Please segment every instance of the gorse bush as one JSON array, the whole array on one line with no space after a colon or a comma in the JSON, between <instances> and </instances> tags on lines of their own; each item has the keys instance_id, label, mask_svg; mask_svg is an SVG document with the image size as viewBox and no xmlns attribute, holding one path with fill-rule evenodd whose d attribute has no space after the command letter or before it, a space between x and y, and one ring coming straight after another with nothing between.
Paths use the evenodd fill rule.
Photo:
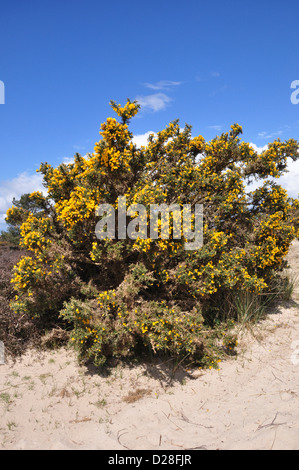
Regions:
<instances>
[{"instance_id":1,"label":"gorse bush","mask_svg":"<svg viewBox=\"0 0 299 470\"><path fill-rule=\"evenodd\" d=\"M15 312L35 317L63 318L72 329L71 337L82 358L89 358L99 365L112 356L133 356L142 351L153 354L162 351L180 358L187 357L201 364L210 364L213 346L213 321L223 309L223 300L238 291L258 295L266 290L271 280L284 265L284 259L292 241L298 234L298 200L289 198L285 190L274 181L286 171L288 157L298 159L298 142L292 139L282 142L278 139L268 145L268 149L258 154L251 145L240 140L242 127L235 123L230 130L207 143L202 136L192 137L190 125L181 130L177 120L155 135L150 135L146 146L136 147L128 122L138 112L139 104L128 100L124 107L110 102L119 119L109 117L101 126L99 142L95 143L94 152L83 157L76 153L73 163L60 165L56 168L45 162L40 167L47 195L36 192L28 196L31 202L27 209L14 206L7 212L7 222L20 224L21 246L30 253L15 266L12 281L16 292L11 305ZM150 214L150 204L203 205L203 246L196 250L185 250L185 240L171 237L171 225L168 239L139 237L137 229L135 238L96 239L95 228L99 218L95 213L99 204L110 204L118 214L118 196L126 196L127 205L142 204ZM261 179L260 187L251 193L246 191L246 183Z\"/></svg>"}]
</instances>

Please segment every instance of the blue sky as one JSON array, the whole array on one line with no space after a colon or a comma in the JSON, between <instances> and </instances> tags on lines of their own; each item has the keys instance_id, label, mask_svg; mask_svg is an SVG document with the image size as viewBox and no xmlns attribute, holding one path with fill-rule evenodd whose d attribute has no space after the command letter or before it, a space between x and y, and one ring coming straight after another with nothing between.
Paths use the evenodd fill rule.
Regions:
<instances>
[{"instance_id":1,"label":"blue sky","mask_svg":"<svg viewBox=\"0 0 299 470\"><path fill-rule=\"evenodd\" d=\"M124 104L127 97L139 100L142 105L141 113L131 121L131 130L141 142L147 132L160 130L172 120L179 118L182 127L187 123L193 125L193 135L202 134L207 140L228 129L235 121L243 126L243 139L261 148L277 137L284 140L292 137L299 140L299 106L291 103L291 82L299 79L299 43L298 26L299 4L294 0L212 1L200 0L143 2L134 0L107 2L96 0L9 0L2 0L0 6L0 81L4 84L5 102L0 105L0 214L4 214L14 196L40 188L40 178L36 171L41 162L46 161L55 166L71 158L77 152L83 154L93 151L94 143L98 140L100 124L113 113L109 105L110 98ZM299 169L297 164L290 166L290 173L280 181L293 197L299 190Z\"/></svg>"}]
</instances>

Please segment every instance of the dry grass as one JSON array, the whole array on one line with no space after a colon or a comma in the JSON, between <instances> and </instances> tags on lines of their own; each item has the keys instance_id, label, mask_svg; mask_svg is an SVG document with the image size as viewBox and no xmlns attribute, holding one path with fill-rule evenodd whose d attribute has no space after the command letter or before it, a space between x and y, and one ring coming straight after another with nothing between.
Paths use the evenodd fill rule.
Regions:
<instances>
[{"instance_id":1,"label":"dry grass","mask_svg":"<svg viewBox=\"0 0 299 470\"><path fill-rule=\"evenodd\" d=\"M137 401L151 394L151 391L152 390L139 388L131 392L126 396L122 399L127 403L132 403Z\"/></svg>"}]
</instances>

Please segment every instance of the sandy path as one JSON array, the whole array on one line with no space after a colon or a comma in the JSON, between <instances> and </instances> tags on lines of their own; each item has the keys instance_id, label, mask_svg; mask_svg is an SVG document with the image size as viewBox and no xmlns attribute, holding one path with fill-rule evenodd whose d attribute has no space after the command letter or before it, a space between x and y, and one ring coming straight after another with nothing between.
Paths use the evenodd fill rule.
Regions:
<instances>
[{"instance_id":1,"label":"sandy path","mask_svg":"<svg viewBox=\"0 0 299 470\"><path fill-rule=\"evenodd\" d=\"M294 301L281 306L250 334L244 334L239 344L239 355L222 364L220 370L197 371L185 376L181 373L171 385L167 381L166 366L155 367L116 368L109 377L97 376L85 367L78 367L74 353L65 349L40 355L32 351L15 363L0 365L0 449L148 449L155 450L172 449L179 450L195 448L212 449L299 449L299 308L295 301L299 298L298 285L294 294ZM295 241L289 256L293 272L299 274L299 242Z\"/></svg>"}]
</instances>

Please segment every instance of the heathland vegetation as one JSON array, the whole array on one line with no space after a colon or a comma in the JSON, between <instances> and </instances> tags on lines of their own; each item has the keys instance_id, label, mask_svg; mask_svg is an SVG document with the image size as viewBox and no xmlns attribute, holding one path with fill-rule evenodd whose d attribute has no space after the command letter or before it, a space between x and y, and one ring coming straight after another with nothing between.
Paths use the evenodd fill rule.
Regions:
<instances>
[{"instance_id":1,"label":"heathland vegetation","mask_svg":"<svg viewBox=\"0 0 299 470\"><path fill-rule=\"evenodd\" d=\"M234 325L258 319L265 311L270 302L279 295L288 295L292 285L283 272L287 253L292 242L299 234L299 201L288 197L287 193L276 181L287 170L287 158L297 159L299 144L293 139L283 142L278 139L268 144L268 148L259 155L250 144L241 141L242 127L236 123L226 132L208 142L201 136L192 136L190 125L182 129L176 120L155 135L150 136L147 145L138 148L129 129L130 119L138 113L138 103L129 101L123 106L110 102L119 119L109 117L101 126L100 139L95 145L93 153L83 156L76 154L73 163L63 164L54 169L49 163L42 163L39 170L43 175L45 194L35 192L14 203L7 213L11 236L19 241L21 251L14 251L12 279L8 287L8 267L6 271L4 297L8 299L2 309L0 322L4 319L3 308L14 322L30 324L31 331L45 331L52 327L63 331L78 352L80 360L90 360L99 366L113 358L131 358L166 354L180 361L184 360L202 367L215 367L224 353L232 353L237 341ZM118 196L125 196L128 205L141 204L149 210L151 204L203 205L203 246L195 250L185 250L184 237L173 239L170 223L169 239L154 239L138 236L138 225L135 238L107 238L99 241L94 230L98 221L95 209L101 204L110 204L117 214ZM247 184L259 180L259 188L249 193ZM5 340L10 326L4 324L0 339Z\"/></svg>"}]
</instances>

